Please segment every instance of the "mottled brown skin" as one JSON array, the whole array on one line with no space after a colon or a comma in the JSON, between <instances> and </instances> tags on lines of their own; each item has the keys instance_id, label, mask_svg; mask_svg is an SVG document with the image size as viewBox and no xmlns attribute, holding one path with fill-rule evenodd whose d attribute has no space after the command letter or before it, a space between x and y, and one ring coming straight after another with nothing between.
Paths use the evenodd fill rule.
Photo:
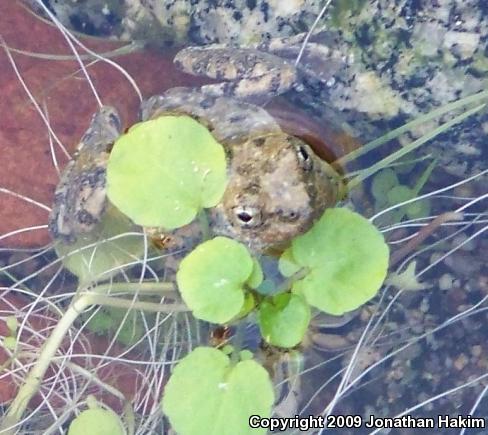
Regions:
<instances>
[{"instance_id":1,"label":"mottled brown skin","mask_svg":"<svg viewBox=\"0 0 488 435\"><path fill-rule=\"evenodd\" d=\"M230 162L230 180L222 201L216 208L210 211L218 233L233 237L259 250L285 245L294 237L305 232L327 207L335 204L337 197L337 180L332 172L327 173L326 167L313 153L310 147L300 140L282 133L252 138L233 148L232 158Z\"/></svg>"},{"instance_id":2,"label":"mottled brown skin","mask_svg":"<svg viewBox=\"0 0 488 435\"><path fill-rule=\"evenodd\" d=\"M339 177L329 164L318 158L305 142L283 132L273 117L261 107L244 101L265 93L269 96L285 92L295 81L294 68L276 56L247 49L226 49L190 48L179 53L175 60L184 70L217 78L237 81L205 86L201 89L174 88L159 96L154 96L141 104L142 121L161 116L179 114L190 115L208 127L214 136L225 148L228 159L228 186L220 204L209 211L211 229L216 234L229 236L246 244L257 252L284 246L293 238L309 229L325 209L338 201ZM78 234L91 232L100 220L106 206L105 174L110 148L120 133L120 121L114 109L105 106L95 116L74 157L65 170L58 186L48 228L55 238L74 243Z\"/></svg>"},{"instance_id":3,"label":"mottled brown skin","mask_svg":"<svg viewBox=\"0 0 488 435\"><path fill-rule=\"evenodd\" d=\"M235 99L223 97L211 97L198 90L175 88L161 96L151 97L143 107L143 119L151 119L167 115L184 114L192 116L207 126L215 137L225 148L228 160L228 185L220 204L209 210L211 228L215 234L231 237L244 243L257 252L285 246L293 238L309 229L327 207L334 205L338 200L340 178L331 166L316 156L310 146L301 140L283 132L273 118L262 108Z\"/></svg>"},{"instance_id":4,"label":"mottled brown skin","mask_svg":"<svg viewBox=\"0 0 488 435\"><path fill-rule=\"evenodd\" d=\"M243 100L261 99L263 97L269 98L283 93L290 89L296 82L296 71L294 66L282 58L267 52L249 48L231 48L223 46L212 45L205 47L191 47L181 50L174 59L175 64L183 71L194 75L207 77L218 80L219 83L204 86L200 89L208 95L219 96L227 96Z\"/></svg>"},{"instance_id":5,"label":"mottled brown skin","mask_svg":"<svg viewBox=\"0 0 488 435\"><path fill-rule=\"evenodd\" d=\"M102 108L94 115L89 128L82 138L73 158L65 168L55 192L55 197L48 224L53 237L69 243L75 242L78 235L92 231L98 223L106 208L106 167L109 155L109 151L114 142L121 133L121 123L118 113L112 108L107 106Z\"/></svg>"}]
</instances>

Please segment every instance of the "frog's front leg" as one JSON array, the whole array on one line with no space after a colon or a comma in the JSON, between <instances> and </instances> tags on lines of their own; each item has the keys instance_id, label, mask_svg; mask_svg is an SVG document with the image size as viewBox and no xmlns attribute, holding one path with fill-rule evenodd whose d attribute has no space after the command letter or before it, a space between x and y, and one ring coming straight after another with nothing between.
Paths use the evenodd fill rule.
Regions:
<instances>
[{"instance_id":1,"label":"frog's front leg","mask_svg":"<svg viewBox=\"0 0 488 435\"><path fill-rule=\"evenodd\" d=\"M75 242L80 234L90 232L100 220L106 206L106 167L110 148L121 133L122 126L119 115L113 107L104 106L93 116L90 126L80 141L73 159L68 164L62 174L55 192L54 204L49 217L49 229L54 239L60 239L69 243Z\"/></svg>"},{"instance_id":2,"label":"frog's front leg","mask_svg":"<svg viewBox=\"0 0 488 435\"><path fill-rule=\"evenodd\" d=\"M267 97L272 97L284 93L294 85L296 80L296 69L292 64L281 58L272 54L249 48L235 48L211 45L203 47L191 47L181 50L174 59L175 64L183 71L195 75L204 76L218 80L223 82L203 86L202 91L208 95L219 96L227 96L245 100Z\"/></svg>"}]
</instances>

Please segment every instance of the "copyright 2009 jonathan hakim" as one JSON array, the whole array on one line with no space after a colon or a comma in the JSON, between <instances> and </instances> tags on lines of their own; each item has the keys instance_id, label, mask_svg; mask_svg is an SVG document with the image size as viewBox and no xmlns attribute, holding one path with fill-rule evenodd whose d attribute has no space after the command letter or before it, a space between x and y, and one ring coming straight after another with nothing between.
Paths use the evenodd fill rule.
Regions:
<instances>
[{"instance_id":1,"label":"copyright 2009 jonathan hakim","mask_svg":"<svg viewBox=\"0 0 488 435\"><path fill-rule=\"evenodd\" d=\"M458 415L454 416L446 415L437 415L433 417L415 417L408 414L400 417L377 417L373 415L366 418L358 415L344 415L312 416L302 417L297 415L291 418L263 418L257 415L250 416L248 425L252 428L264 428L270 431L284 431L290 429L297 429L301 431L307 431L311 429L320 429L324 428L333 429L366 428L370 429L387 428L407 428L430 429L449 429L453 428L458 429L471 428L482 429L486 428L486 419L482 417L475 417L468 415Z\"/></svg>"}]
</instances>

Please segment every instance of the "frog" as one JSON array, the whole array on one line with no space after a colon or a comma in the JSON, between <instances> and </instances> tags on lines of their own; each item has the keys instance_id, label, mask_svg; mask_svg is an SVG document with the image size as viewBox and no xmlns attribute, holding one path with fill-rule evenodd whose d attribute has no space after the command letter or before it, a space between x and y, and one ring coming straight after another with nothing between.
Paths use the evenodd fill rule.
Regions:
<instances>
[{"instance_id":1,"label":"frog","mask_svg":"<svg viewBox=\"0 0 488 435\"><path fill-rule=\"evenodd\" d=\"M245 244L254 251L263 252L286 246L293 238L309 229L327 207L336 203L340 186L340 178L332 166L317 157L310 146L300 139L283 132L276 120L264 108L254 103L257 97L279 95L296 85L296 70L293 65L276 56L253 49L230 49L223 47L192 47L181 50L175 57L175 64L184 71L206 75L222 81L197 88L173 88L160 95L150 97L141 104L141 120L145 121L161 116L178 114L191 116L206 126L225 150L228 164L228 185L220 203L208 211L211 230L214 234L230 237ZM89 128L83 137L73 159L63 173L55 193L55 199L49 221L49 228L53 237L71 243L77 240L78 235L93 231L106 209L106 168L111 147L121 133L121 119L113 107L103 107L94 116Z\"/></svg>"},{"instance_id":2,"label":"frog","mask_svg":"<svg viewBox=\"0 0 488 435\"><path fill-rule=\"evenodd\" d=\"M49 231L55 240L61 240L69 244L75 243L78 236L93 231L100 220L107 207L106 190L106 168L111 147L122 131L122 121L116 109L110 106L102 106L93 116L89 126L76 148L75 153L62 172L54 194L54 199L48 222Z\"/></svg>"}]
</instances>

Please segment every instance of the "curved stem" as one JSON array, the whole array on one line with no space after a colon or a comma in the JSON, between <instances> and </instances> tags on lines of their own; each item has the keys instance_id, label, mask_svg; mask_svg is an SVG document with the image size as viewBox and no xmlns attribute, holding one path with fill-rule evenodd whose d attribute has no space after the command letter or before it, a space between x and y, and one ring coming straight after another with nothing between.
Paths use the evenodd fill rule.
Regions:
<instances>
[{"instance_id":1,"label":"curved stem","mask_svg":"<svg viewBox=\"0 0 488 435\"><path fill-rule=\"evenodd\" d=\"M110 283L98 285L91 290L92 293L99 295L109 295L110 293L121 292L134 293L147 295L148 294L176 293L176 288L174 284L169 282L138 282L134 283L128 282L122 282L120 283Z\"/></svg>"},{"instance_id":2,"label":"curved stem","mask_svg":"<svg viewBox=\"0 0 488 435\"><path fill-rule=\"evenodd\" d=\"M295 282L300 280L307 276L311 269L307 267L303 267L300 269L288 278L281 283L276 289L274 293L274 294L278 294L283 293L291 289L291 288Z\"/></svg>"},{"instance_id":3,"label":"curved stem","mask_svg":"<svg viewBox=\"0 0 488 435\"><path fill-rule=\"evenodd\" d=\"M28 374L0 424L0 433L6 435L14 435L17 431L16 427L34 395L38 392L39 388L52 359L55 355L72 325L79 315L90 306L96 304L106 305L124 308L139 308L154 311L167 312L189 310L182 304L167 305L145 302L136 302L108 296L110 291L151 294L159 294L167 292L175 292L175 285L168 283L144 282L142 283L118 283L102 284L89 291L83 288L74 299L49 336L42 347L36 362Z\"/></svg>"},{"instance_id":4,"label":"curved stem","mask_svg":"<svg viewBox=\"0 0 488 435\"><path fill-rule=\"evenodd\" d=\"M82 294L72 302L42 347L39 357L37 361L28 374L23 385L21 386L0 425L0 433L7 435L13 435L17 432L16 426L21 419L31 399L38 391L47 369L63 340L67 332L80 313L93 304L93 299L98 295L90 294Z\"/></svg>"},{"instance_id":5,"label":"curved stem","mask_svg":"<svg viewBox=\"0 0 488 435\"><path fill-rule=\"evenodd\" d=\"M145 311L154 312L170 313L177 312L187 312L191 310L183 303L171 304L164 304L149 302L145 302L141 301L137 302L128 299L118 298L110 296L98 295L95 293L88 293L94 295L95 303L99 305L125 309L137 309Z\"/></svg>"}]
</instances>

